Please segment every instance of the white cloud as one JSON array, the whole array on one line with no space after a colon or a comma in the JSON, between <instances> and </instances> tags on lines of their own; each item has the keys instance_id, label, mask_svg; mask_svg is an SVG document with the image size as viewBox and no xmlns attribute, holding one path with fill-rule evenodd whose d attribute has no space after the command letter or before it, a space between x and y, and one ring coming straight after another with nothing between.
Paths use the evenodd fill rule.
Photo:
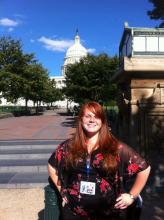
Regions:
<instances>
[{"instance_id":1,"label":"white cloud","mask_svg":"<svg viewBox=\"0 0 164 220\"><path fill-rule=\"evenodd\" d=\"M43 36L37 40L42 43L43 43L43 46L47 49L52 51L65 52L67 48L68 49L71 45L72 46L74 42L73 40L61 40L51 39Z\"/></svg>"},{"instance_id":2,"label":"white cloud","mask_svg":"<svg viewBox=\"0 0 164 220\"><path fill-rule=\"evenodd\" d=\"M0 18L0 24L1 26L10 27L14 27L18 26L19 22L17 21L6 18L2 18L1 20Z\"/></svg>"},{"instance_id":3,"label":"white cloud","mask_svg":"<svg viewBox=\"0 0 164 220\"><path fill-rule=\"evenodd\" d=\"M96 52L96 49L94 48L90 48L86 50L88 51L87 52L92 54Z\"/></svg>"},{"instance_id":4,"label":"white cloud","mask_svg":"<svg viewBox=\"0 0 164 220\"><path fill-rule=\"evenodd\" d=\"M31 39L30 42L33 43L36 41L33 39Z\"/></svg>"}]
</instances>

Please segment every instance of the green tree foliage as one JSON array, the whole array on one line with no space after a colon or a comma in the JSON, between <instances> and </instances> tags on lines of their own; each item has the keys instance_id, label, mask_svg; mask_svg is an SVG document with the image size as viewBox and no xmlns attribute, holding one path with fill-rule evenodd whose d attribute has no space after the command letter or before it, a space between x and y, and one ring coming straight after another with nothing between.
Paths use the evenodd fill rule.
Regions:
<instances>
[{"instance_id":1,"label":"green tree foliage","mask_svg":"<svg viewBox=\"0 0 164 220\"><path fill-rule=\"evenodd\" d=\"M20 41L11 39L10 37L4 37L0 38L0 90L2 93L3 97L5 97L8 101L12 102L16 102L18 98L22 97L24 93L24 74L26 70L27 66L34 62L34 55L32 54L24 54L22 50L22 46Z\"/></svg>"},{"instance_id":2,"label":"green tree foliage","mask_svg":"<svg viewBox=\"0 0 164 220\"><path fill-rule=\"evenodd\" d=\"M14 40L9 37L2 37L0 40L0 87L1 97L5 97L9 101L14 103L20 98L24 98L26 101L26 108L27 106L28 100L31 100L38 105L41 101L48 102L52 102L56 100L61 97L61 92L57 89L55 83L49 79L48 72L44 67L35 60L34 54L24 54L22 48L21 42Z\"/></svg>"},{"instance_id":3,"label":"green tree foliage","mask_svg":"<svg viewBox=\"0 0 164 220\"><path fill-rule=\"evenodd\" d=\"M58 100L63 100L63 95L61 89L56 88L56 83L54 79L50 80L52 79L48 79L47 84L45 90L45 94L43 100L46 103L51 106L52 106L52 103Z\"/></svg>"},{"instance_id":4,"label":"green tree foliage","mask_svg":"<svg viewBox=\"0 0 164 220\"><path fill-rule=\"evenodd\" d=\"M153 9L148 11L147 13L150 18L155 20L159 20L161 21L159 25L160 28L164 27L164 0L150 0L148 1L152 3L154 7Z\"/></svg>"},{"instance_id":5,"label":"green tree foliage","mask_svg":"<svg viewBox=\"0 0 164 220\"><path fill-rule=\"evenodd\" d=\"M49 79L47 70L40 64L38 63L33 63L35 64L30 64L26 69L24 76L25 84L23 85L25 85L23 97L27 100L31 100L38 104L39 102L43 101L45 94L45 92L48 80Z\"/></svg>"},{"instance_id":6,"label":"green tree foliage","mask_svg":"<svg viewBox=\"0 0 164 220\"><path fill-rule=\"evenodd\" d=\"M66 87L64 88L64 92L67 98L80 104L86 101L93 100L100 102L100 101L104 103L114 99L114 97L116 90L116 85L110 83L110 80L116 70L116 69L118 65L118 60L117 56L113 57L110 57L106 54L101 54L97 56L91 55L90 55L80 60L80 62L68 66L66 73Z\"/></svg>"}]
</instances>

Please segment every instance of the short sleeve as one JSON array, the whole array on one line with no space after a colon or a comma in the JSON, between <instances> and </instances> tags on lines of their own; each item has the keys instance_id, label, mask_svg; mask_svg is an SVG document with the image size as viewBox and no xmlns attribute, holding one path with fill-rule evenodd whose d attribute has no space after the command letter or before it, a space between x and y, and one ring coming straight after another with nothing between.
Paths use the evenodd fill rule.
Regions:
<instances>
[{"instance_id":1,"label":"short sleeve","mask_svg":"<svg viewBox=\"0 0 164 220\"><path fill-rule=\"evenodd\" d=\"M122 168L122 174L124 178L129 179L131 177L135 176L137 173L142 171L146 169L149 165L149 163L137 152L132 148L125 144L120 144L120 171Z\"/></svg>"},{"instance_id":2,"label":"short sleeve","mask_svg":"<svg viewBox=\"0 0 164 220\"><path fill-rule=\"evenodd\" d=\"M48 162L51 166L57 170L58 170L58 169L60 166L61 162L63 158L63 146L62 145L58 145L57 149L53 152L48 161Z\"/></svg>"},{"instance_id":3,"label":"short sleeve","mask_svg":"<svg viewBox=\"0 0 164 220\"><path fill-rule=\"evenodd\" d=\"M64 176L65 164L66 144L64 141L62 144L58 145L58 146L54 152L53 152L48 161L48 162L52 167L56 169L58 177L58 179L60 182L60 184L63 184L64 180Z\"/></svg>"}]
</instances>

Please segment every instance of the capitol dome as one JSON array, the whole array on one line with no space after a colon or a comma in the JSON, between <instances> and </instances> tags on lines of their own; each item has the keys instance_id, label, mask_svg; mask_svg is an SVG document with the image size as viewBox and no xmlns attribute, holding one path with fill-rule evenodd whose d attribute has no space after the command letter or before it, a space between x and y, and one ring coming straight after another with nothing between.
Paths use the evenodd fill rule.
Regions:
<instances>
[{"instance_id":1,"label":"capitol dome","mask_svg":"<svg viewBox=\"0 0 164 220\"><path fill-rule=\"evenodd\" d=\"M73 45L69 48L68 49L66 53L65 59L64 60L64 64L62 68L62 75L65 75L65 70L66 66L70 64L74 64L75 62L79 62L81 58L87 56L87 51L85 47L84 48L80 42L80 35L79 37L78 32L76 32L75 41Z\"/></svg>"}]
</instances>

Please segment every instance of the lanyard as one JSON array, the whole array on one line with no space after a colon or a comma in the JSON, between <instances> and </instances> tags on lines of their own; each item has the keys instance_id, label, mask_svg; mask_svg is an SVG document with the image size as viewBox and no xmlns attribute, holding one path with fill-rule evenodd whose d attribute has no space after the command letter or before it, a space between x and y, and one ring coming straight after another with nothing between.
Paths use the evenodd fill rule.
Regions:
<instances>
[{"instance_id":1,"label":"lanyard","mask_svg":"<svg viewBox=\"0 0 164 220\"><path fill-rule=\"evenodd\" d=\"M86 168L87 178L89 178L90 168L90 155L88 155L86 159Z\"/></svg>"}]
</instances>

